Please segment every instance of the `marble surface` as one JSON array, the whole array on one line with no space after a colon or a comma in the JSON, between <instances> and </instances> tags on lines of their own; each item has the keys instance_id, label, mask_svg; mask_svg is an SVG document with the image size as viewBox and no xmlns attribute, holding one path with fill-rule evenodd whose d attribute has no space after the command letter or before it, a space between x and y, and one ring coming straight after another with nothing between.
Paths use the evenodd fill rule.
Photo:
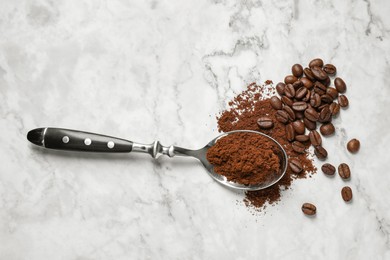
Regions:
<instances>
[{"instance_id":1,"label":"marble surface","mask_svg":"<svg viewBox=\"0 0 390 260\"><path fill-rule=\"evenodd\" d=\"M390 259L390 177L386 164L389 158L390 34L389 0L331 1L249 1L218 0L177 1L75 0L67 1L45 0L1 0L0 8L0 259L317 259ZM263 213L252 214L241 202L244 195L231 192L214 182L195 160L160 158L157 162L144 155L105 155L53 152L34 147L27 142L26 134L30 129L43 126L56 126L98 132L148 143L159 139L164 145L177 144L190 148L199 148L217 135L215 115L226 107L227 102L250 82L279 81L290 71L290 66L296 62L305 63L317 56L335 64L348 85L349 108L334 122L338 133L323 142L330 152L329 163L347 162L352 168L352 180L346 184L339 177L329 178L320 173L310 179L294 181L292 189L283 193L282 202ZM361 151L356 155L348 154L344 148L347 140L354 137L359 138L362 144ZM317 204L318 213L315 218L306 218L299 208L307 201ZM350 185L354 193L353 203L347 204L341 200L340 190L345 184Z\"/></svg>"}]
</instances>

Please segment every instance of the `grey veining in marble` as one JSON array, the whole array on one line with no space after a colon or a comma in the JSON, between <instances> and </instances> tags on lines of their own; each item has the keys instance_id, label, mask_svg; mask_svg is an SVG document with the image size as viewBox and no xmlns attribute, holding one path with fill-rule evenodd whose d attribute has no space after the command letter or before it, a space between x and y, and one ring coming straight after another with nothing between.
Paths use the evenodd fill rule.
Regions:
<instances>
[{"instance_id":1,"label":"grey veining in marble","mask_svg":"<svg viewBox=\"0 0 390 260\"><path fill-rule=\"evenodd\" d=\"M176 1L84 0L75 1L37 0L1 0L0 8L0 259L364 259L390 259L390 176L386 164L389 160L390 32L390 2L385 0L327 1L283 0L279 1L221 0ZM195 160L162 158L157 161L143 155L106 155L54 152L36 148L27 143L26 132L32 128L44 126L66 127L117 136L140 142L161 141L164 145L176 144L191 148L200 148L217 135L215 115L227 106L227 102L252 82L279 81L290 72L291 65L297 62L305 64L315 56L337 65L339 75L347 82L350 105L334 122L337 130L336 136L325 138L324 145L330 152L329 161L336 165L346 161L352 168L352 179L346 183L337 176L329 178L320 173L309 179L295 181L291 189L283 193L282 202L263 213L252 215L242 203L242 194L233 193L214 182ZM318 212L316 218L307 218L299 211L303 201L317 204ZM355 156L346 152L345 143L354 136L362 141L361 151ZM351 186L354 193L353 203L345 204L339 190L345 185Z\"/></svg>"}]
</instances>

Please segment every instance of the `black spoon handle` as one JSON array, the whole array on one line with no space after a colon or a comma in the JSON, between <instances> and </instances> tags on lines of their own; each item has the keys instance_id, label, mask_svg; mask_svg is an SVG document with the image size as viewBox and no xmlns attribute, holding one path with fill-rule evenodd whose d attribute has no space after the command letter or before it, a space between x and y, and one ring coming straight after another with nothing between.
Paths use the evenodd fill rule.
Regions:
<instances>
[{"instance_id":1,"label":"black spoon handle","mask_svg":"<svg viewBox=\"0 0 390 260\"><path fill-rule=\"evenodd\" d=\"M95 152L120 153L127 153L132 151L133 147L133 142L119 138L82 131L59 128L52 128L49 127L45 128L39 128L29 131L26 138L31 142L37 145L52 149L76 151Z\"/></svg>"}]
</instances>

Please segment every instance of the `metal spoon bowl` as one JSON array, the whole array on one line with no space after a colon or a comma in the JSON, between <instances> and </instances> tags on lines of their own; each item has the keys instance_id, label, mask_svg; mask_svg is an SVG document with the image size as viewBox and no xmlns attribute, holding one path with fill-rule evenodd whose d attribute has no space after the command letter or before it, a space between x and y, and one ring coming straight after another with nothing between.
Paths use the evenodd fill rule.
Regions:
<instances>
[{"instance_id":1,"label":"metal spoon bowl","mask_svg":"<svg viewBox=\"0 0 390 260\"><path fill-rule=\"evenodd\" d=\"M279 181L283 177L286 172L288 160L286 152L280 144L274 139L269 136L259 132L248 130L238 130L229 132L219 135L202 148L197 150L192 150L176 146L163 146L157 140L151 144L143 144L132 142L127 140L109 136L69 129L45 127L47 128L38 128L30 131L27 135L27 139L34 144L40 146L51 149L72 151L93 152L122 153L130 152L149 153L153 158L157 158L161 155L166 155L170 157L178 156L193 157L199 160L206 169L208 173L214 180L223 185L233 189L251 191L264 189L271 186ZM208 149L214 145L219 139L230 134L238 133L239 132L259 134L269 139L275 143L280 150L276 153L280 160L280 170L272 175L267 181L253 185L246 185L234 182L228 181L225 176L215 173L213 165L209 163L206 157Z\"/></svg>"}]
</instances>

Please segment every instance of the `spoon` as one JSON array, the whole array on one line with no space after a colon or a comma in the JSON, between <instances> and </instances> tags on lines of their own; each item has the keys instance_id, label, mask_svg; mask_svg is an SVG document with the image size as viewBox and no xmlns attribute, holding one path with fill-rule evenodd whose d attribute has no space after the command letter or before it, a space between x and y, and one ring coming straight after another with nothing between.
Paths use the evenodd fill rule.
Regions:
<instances>
[{"instance_id":1,"label":"spoon","mask_svg":"<svg viewBox=\"0 0 390 260\"><path fill-rule=\"evenodd\" d=\"M207 170L210 176L216 181L223 185L234 189L251 191L264 189L278 182L284 175L286 171L288 161L286 152L278 142L269 136L259 132L247 130L240 130L224 133L212 140L203 148L196 150L192 150L175 146L162 146L158 140L150 144L142 144L133 142L123 139L93 133L67 129L46 127L47 128L39 128L29 131L27 135L27 139L34 144L43 147L51 149L72 151L93 152L120 153L126 153L133 152L146 153L150 154L153 158L157 158L161 155L166 155L170 157L178 156L193 157L199 160ZM277 153L280 163L280 171L272 175L266 182L253 185L246 185L228 181L225 176L215 173L212 166L206 158L207 151L211 147L221 138L232 133L245 132L258 134L264 136L274 142L280 149Z\"/></svg>"}]
</instances>

